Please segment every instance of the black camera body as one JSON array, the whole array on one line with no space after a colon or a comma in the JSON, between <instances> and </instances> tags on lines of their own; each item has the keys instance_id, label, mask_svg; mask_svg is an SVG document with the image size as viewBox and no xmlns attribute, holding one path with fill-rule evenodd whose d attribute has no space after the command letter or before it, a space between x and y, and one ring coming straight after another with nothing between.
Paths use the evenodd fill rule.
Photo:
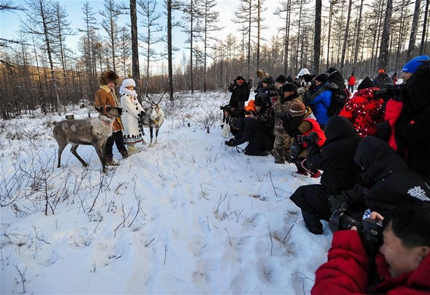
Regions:
<instances>
[{"instance_id":1,"label":"black camera body","mask_svg":"<svg viewBox=\"0 0 430 295\"><path fill-rule=\"evenodd\" d=\"M402 96L404 85L405 84L396 84L392 85L390 84L386 86L387 87L379 90L374 91L374 96L377 98L382 98L385 100L387 100L391 98L397 98L398 100L402 100Z\"/></svg>"},{"instance_id":2,"label":"black camera body","mask_svg":"<svg viewBox=\"0 0 430 295\"><path fill-rule=\"evenodd\" d=\"M220 110L223 110L229 112L231 111L229 107L229 105L223 105L225 106L220 106Z\"/></svg>"},{"instance_id":3,"label":"black camera body","mask_svg":"<svg viewBox=\"0 0 430 295\"><path fill-rule=\"evenodd\" d=\"M354 226L356 226L362 242L367 252L370 257L374 257L383 241L383 226L382 222L369 218L365 218L360 222L354 219L349 211L345 209L336 209L333 213L329 221L329 227L332 232L339 230L343 230L350 229Z\"/></svg>"}]
</instances>

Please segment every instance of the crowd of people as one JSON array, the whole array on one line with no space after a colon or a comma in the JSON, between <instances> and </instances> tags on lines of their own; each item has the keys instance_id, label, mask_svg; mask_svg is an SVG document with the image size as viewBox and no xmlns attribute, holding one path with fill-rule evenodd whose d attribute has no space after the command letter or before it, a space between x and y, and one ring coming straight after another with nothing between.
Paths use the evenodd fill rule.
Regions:
<instances>
[{"instance_id":1,"label":"crowd of people","mask_svg":"<svg viewBox=\"0 0 430 295\"><path fill-rule=\"evenodd\" d=\"M244 154L255 156L273 155L276 164L292 163L298 168L296 173L320 179L319 184L301 186L289 197L301 210L305 226L312 234L323 234L323 220L335 225L332 244L327 262L318 269L312 294L345 294L358 293L419 294L430 293L430 232L427 227L430 220L430 131L430 56L417 56L406 63L402 69L402 83L398 85L397 72L391 77L381 68L373 80L366 76L357 86L357 79L353 72L346 82L337 68L331 67L325 73L311 75L307 69L302 69L295 78L280 75L275 79L261 70L257 72L258 82L255 89L254 108L241 112L234 112L236 104L233 94L225 111L224 124L229 124L235 136L224 143L230 147L249 142ZM353 96L347 97L339 114L329 115L328 110L338 93L347 87ZM382 219L384 224L369 230L365 224L375 224ZM349 226L339 225L339 219L353 221ZM369 240L378 240L371 245L369 253ZM250 94L242 100L246 104ZM367 218L376 223L366 222ZM337 223L332 222L336 215ZM250 90L250 83L245 87Z\"/></svg>"}]
</instances>

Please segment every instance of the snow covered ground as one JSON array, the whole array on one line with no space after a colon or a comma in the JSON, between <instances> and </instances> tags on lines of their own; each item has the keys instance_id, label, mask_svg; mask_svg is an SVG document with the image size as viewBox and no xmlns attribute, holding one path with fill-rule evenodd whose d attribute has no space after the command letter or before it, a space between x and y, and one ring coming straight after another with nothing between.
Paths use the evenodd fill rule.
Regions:
<instances>
[{"instance_id":1,"label":"snow covered ground","mask_svg":"<svg viewBox=\"0 0 430 295\"><path fill-rule=\"evenodd\" d=\"M181 94L174 103L162 101L167 118L160 130L157 146L150 148L146 145L137 145L140 151L123 161L114 146L114 158L122 164L117 167L110 167L107 174L101 173L101 164L93 148L89 146L79 146L78 153L91 164L85 169L66 147L63 153L61 168L57 168L56 143L52 136L52 122L65 118L55 115L44 117L37 113L8 121L0 121L0 183L1 225L0 230L1 294L29 293L34 294L309 294L314 282L314 272L326 259L332 236L325 222L323 235L317 236L308 232L304 226L300 210L288 199L298 186L320 181L295 174L295 166L291 164L276 165L272 156L250 157L224 145L224 139L221 135L221 112L218 107L228 102L229 94L221 92ZM87 109L71 109L77 119L87 117ZM147 129L146 141L150 142Z\"/></svg>"}]
</instances>

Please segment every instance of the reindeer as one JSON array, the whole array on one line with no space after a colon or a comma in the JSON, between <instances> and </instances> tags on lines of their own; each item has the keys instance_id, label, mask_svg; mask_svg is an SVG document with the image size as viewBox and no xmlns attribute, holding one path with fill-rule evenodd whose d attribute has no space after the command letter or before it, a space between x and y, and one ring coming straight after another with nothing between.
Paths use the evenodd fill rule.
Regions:
<instances>
[{"instance_id":1,"label":"reindeer","mask_svg":"<svg viewBox=\"0 0 430 295\"><path fill-rule=\"evenodd\" d=\"M77 120L66 120L56 123L53 132L53 136L58 144L58 164L57 168L61 167L61 155L67 144L71 143L71 153L81 162L84 167L89 165L78 155L77 151L78 145L93 145L102 164L103 172L106 172L106 159L105 147L107 140L112 134L112 126L117 117L121 117L122 110L123 109L106 105L104 106L96 107L96 109L99 113L99 116L93 118Z\"/></svg>"},{"instance_id":2,"label":"reindeer","mask_svg":"<svg viewBox=\"0 0 430 295\"><path fill-rule=\"evenodd\" d=\"M164 93L160 100L156 103L150 98L143 100L150 104L150 108L146 111L145 115L142 116L139 121L139 126L143 136L144 134L144 127L149 127L150 131L150 142L149 147L153 146L152 142L153 138L153 129L155 128L156 131L154 144L157 144L158 135L159 129L162 125L164 121L165 115L164 117L164 112L159 105L164 95ZM147 144L146 143L143 138L143 144Z\"/></svg>"}]
</instances>

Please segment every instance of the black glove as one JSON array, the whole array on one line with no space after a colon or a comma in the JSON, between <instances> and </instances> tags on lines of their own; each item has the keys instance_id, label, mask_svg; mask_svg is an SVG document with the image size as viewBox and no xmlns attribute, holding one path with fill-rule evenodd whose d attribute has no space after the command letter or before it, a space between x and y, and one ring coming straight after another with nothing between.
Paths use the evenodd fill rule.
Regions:
<instances>
[{"instance_id":1,"label":"black glove","mask_svg":"<svg viewBox=\"0 0 430 295\"><path fill-rule=\"evenodd\" d=\"M232 147L234 147L235 146L233 137L232 139L231 139L227 141L225 141L225 145Z\"/></svg>"},{"instance_id":2,"label":"black glove","mask_svg":"<svg viewBox=\"0 0 430 295\"><path fill-rule=\"evenodd\" d=\"M309 134L304 136L302 135L298 135L296 138L296 139L300 144L305 143L309 146L315 145L319 139L318 134L314 132L312 132Z\"/></svg>"},{"instance_id":3,"label":"black glove","mask_svg":"<svg viewBox=\"0 0 430 295\"><path fill-rule=\"evenodd\" d=\"M302 149L301 145L295 139L290 148L290 151L289 158L287 158L287 161L290 163L294 163L297 158L300 154L302 150Z\"/></svg>"}]
</instances>

